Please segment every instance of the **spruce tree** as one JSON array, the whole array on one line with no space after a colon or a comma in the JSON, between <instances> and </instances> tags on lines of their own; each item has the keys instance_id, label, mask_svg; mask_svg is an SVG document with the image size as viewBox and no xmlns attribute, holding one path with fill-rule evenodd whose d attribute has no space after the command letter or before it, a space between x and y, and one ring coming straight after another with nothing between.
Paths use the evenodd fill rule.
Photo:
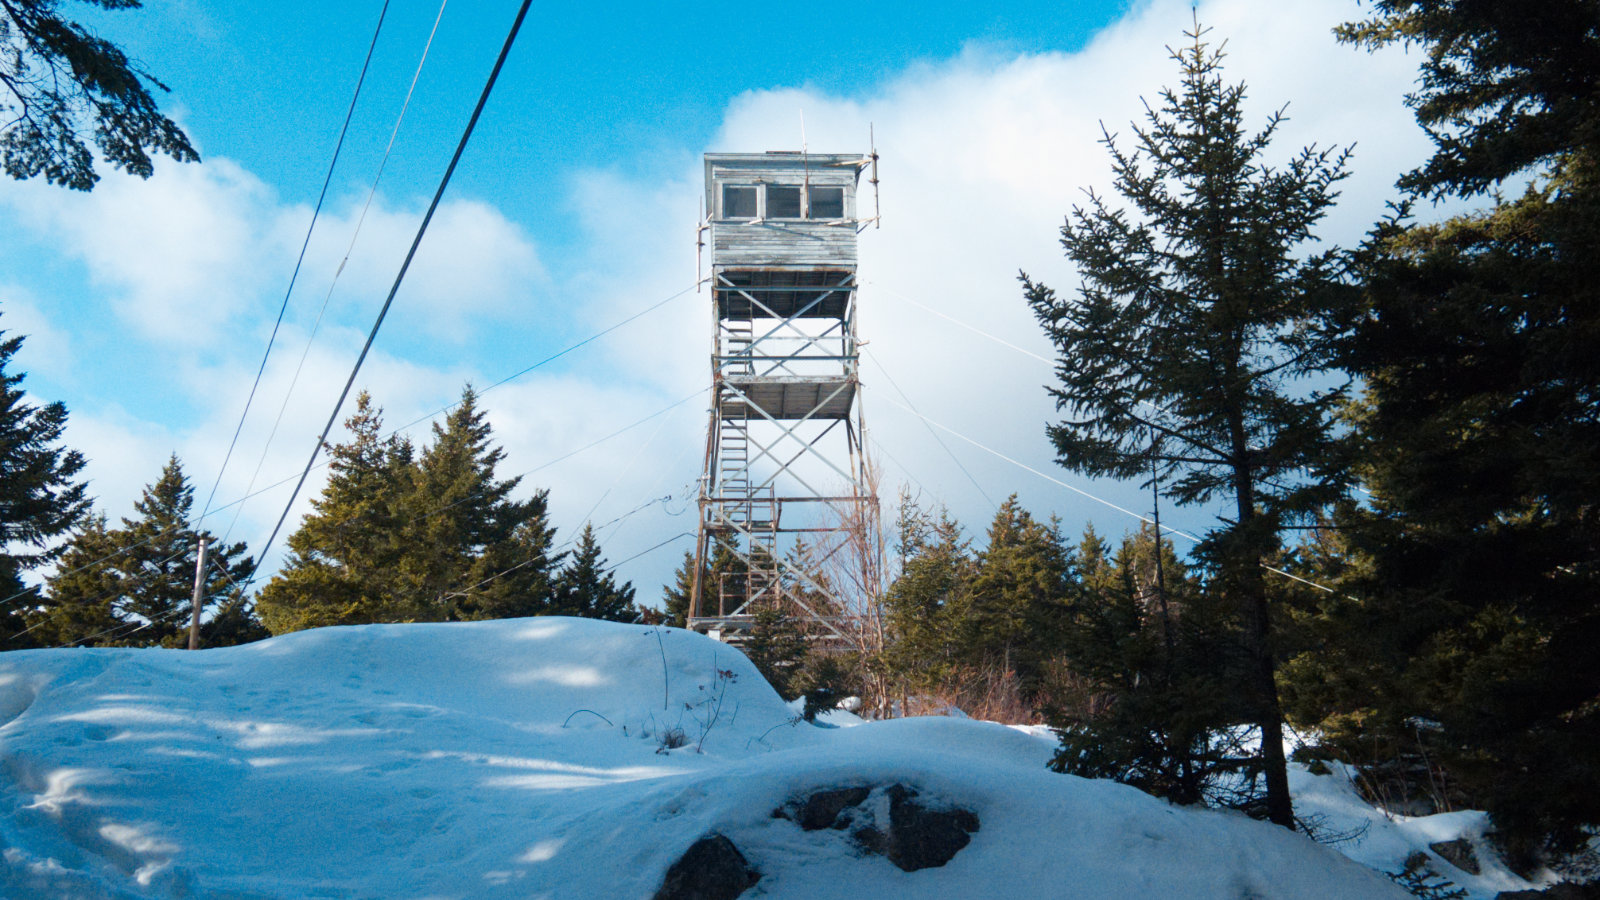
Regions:
<instances>
[{"instance_id":1,"label":"spruce tree","mask_svg":"<svg viewBox=\"0 0 1600 900\"><path fill-rule=\"evenodd\" d=\"M1173 53L1183 79L1133 130L1132 151L1107 134L1119 205L1093 192L1062 229L1062 245L1083 279L1075 299L1065 299L1023 274L1027 300L1059 352L1055 398L1066 419L1047 429L1061 465L1085 475L1148 480L1154 471L1163 495L1180 504L1228 503L1229 515L1195 550L1209 571L1209 586L1239 608L1252 667L1235 689L1250 701L1249 721L1260 731L1270 821L1293 828L1276 679L1275 625L1262 563L1278 552L1282 527L1319 509L1339 494L1326 474L1334 461L1333 415L1345 392L1310 388L1303 379L1329 375L1332 355L1324 324L1345 300L1337 285L1338 257L1334 251L1297 258L1335 198L1347 154L1307 147L1276 168L1264 159L1283 117L1280 111L1253 134L1244 128L1244 86L1223 84L1220 52L1209 48L1197 26L1189 45Z\"/></svg>"},{"instance_id":2,"label":"spruce tree","mask_svg":"<svg viewBox=\"0 0 1600 900\"><path fill-rule=\"evenodd\" d=\"M288 539L289 556L281 571L263 588L257 603L263 623L275 634L329 625L403 621L420 614L402 593L399 575L402 560L409 549L403 532L412 477L413 459L410 443L396 436L383 437L382 411L364 390L358 397L355 411L344 423L350 438L328 448L330 476L320 496L312 501L312 511Z\"/></svg>"},{"instance_id":3,"label":"spruce tree","mask_svg":"<svg viewBox=\"0 0 1600 900\"><path fill-rule=\"evenodd\" d=\"M553 552L554 530L548 523L548 492L539 491L526 501L512 498L521 478L499 479L496 470L506 452L493 442L492 430L471 386L465 387L460 402L441 423L434 423L432 443L418 455L404 437L383 435L382 412L364 391L346 424L350 439L330 448L330 478L312 511L289 541L291 556L283 571L262 591L263 620L275 633L335 624L493 619L549 613L554 571L564 555Z\"/></svg>"},{"instance_id":4,"label":"spruce tree","mask_svg":"<svg viewBox=\"0 0 1600 900\"><path fill-rule=\"evenodd\" d=\"M794 618L786 615L775 603L760 603L754 611L750 629L741 650L778 694L786 699L793 699L804 691L796 687L809 651L806 636Z\"/></svg>"},{"instance_id":5,"label":"spruce tree","mask_svg":"<svg viewBox=\"0 0 1600 900\"><path fill-rule=\"evenodd\" d=\"M1078 546L1077 562L1081 577L1069 602L1070 623L1061 642L1062 662L1070 675L1048 716L1063 740L1052 764L1059 771L1087 777L1116 779L1180 804L1209 803L1252 809L1260 798L1246 778L1259 767L1256 754L1241 747L1231 727L1249 713L1233 686L1248 670L1248 658L1238 650L1236 626L1227 607L1203 592L1168 540L1157 541L1149 528L1124 538L1115 553L1089 528Z\"/></svg>"},{"instance_id":6,"label":"spruce tree","mask_svg":"<svg viewBox=\"0 0 1600 900\"><path fill-rule=\"evenodd\" d=\"M694 586L695 553L687 550L674 576L674 583L665 587L663 599L666 624L683 629L687 626Z\"/></svg>"},{"instance_id":7,"label":"spruce tree","mask_svg":"<svg viewBox=\"0 0 1600 900\"><path fill-rule=\"evenodd\" d=\"M122 548L122 542L108 529L105 514L98 514L87 519L64 546L58 561L58 573L48 582L49 594L30 616L30 628L38 646L59 646L109 635L124 628L126 622L118 613L118 602L122 594L122 575L112 563Z\"/></svg>"},{"instance_id":8,"label":"spruce tree","mask_svg":"<svg viewBox=\"0 0 1600 900\"><path fill-rule=\"evenodd\" d=\"M466 620L510 618L547 614L551 611L555 586L555 573L567 554L554 552L555 528L548 523L548 490L539 490L530 500L514 505L515 515L521 518L507 538L488 544L475 559L464 580L475 587L456 600L455 617Z\"/></svg>"},{"instance_id":9,"label":"spruce tree","mask_svg":"<svg viewBox=\"0 0 1600 900\"><path fill-rule=\"evenodd\" d=\"M438 620L525 615L540 612L558 558L550 556L553 534L546 521L546 495L542 492L526 502L511 498L521 478L500 479L495 472L506 452L492 442L492 429L469 384L455 409L433 429L433 442L422 452L412 472L412 487L408 495L406 523L402 529L406 550L400 565L401 591L415 607L418 620Z\"/></svg>"},{"instance_id":10,"label":"spruce tree","mask_svg":"<svg viewBox=\"0 0 1600 900\"><path fill-rule=\"evenodd\" d=\"M897 541L902 559L900 575L891 584L885 599L889 640L885 652L887 666L906 691L929 690L952 681L967 656L958 637L958 624L971 604L971 585L976 573L976 561L959 523L942 510L938 518L902 515Z\"/></svg>"},{"instance_id":11,"label":"spruce tree","mask_svg":"<svg viewBox=\"0 0 1600 900\"><path fill-rule=\"evenodd\" d=\"M607 570L601 549L591 524L586 522L571 557L556 576L551 611L556 614L632 623L637 617L633 602L635 591L630 583L617 584L613 573Z\"/></svg>"},{"instance_id":12,"label":"spruce tree","mask_svg":"<svg viewBox=\"0 0 1600 900\"><path fill-rule=\"evenodd\" d=\"M0 650L32 645L34 635L22 636L27 627L20 612L38 607L38 592L24 584L23 576L56 560L62 551L56 542L84 519L90 507L85 484L77 479L86 462L80 453L60 445L68 415L65 406L58 401L42 406L29 402L21 385L26 373L6 371L25 338L0 332L0 474L0 603Z\"/></svg>"},{"instance_id":13,"label":"spruce tree","mask_svg":"<svg viewBox=\"0 0 1600 900\"><path fill-rule=\"evenodd\" d=\"M1067 599L1074 580L1070 551L1063 546L1057 525L1036 522L1013 495L1001 504L989 529L987 547L979 555L962 626L968 633L963 652L975 669L1015 679L1023 700L1030 702L1037 694L1047 661L1056 653L1067 613Z\"/></svg>"},{"instance_id":14,"label":"spruce tree","mask_svg":"<svg viewBox=\"0 0 1600 900\"><path fill-rule=\"evenodd\" d=\"M1365 302L1344 361L1367 387L1351 414L1371 503L1342 517L1356 565L1340 592L1360 598L1328 611L1328 620L1357 622L1365 632L1346 632L1333 648L1384 677L1385 689L1362 697L1328 690L1321 699L1327 718L1349 720L1368 707L1386 731L1412 718L1438 723L1439 759L1490 816L1514 852L1531 855L1549 838L1559 847L1577 846L1600 820L1600 617L1600 525L1595 499L1600 493L1600 257L1600 9L1590 0L1550 0L1527 10L1512 4L1377 0L1371 19L1342 28L1343 38L1368 48L1401 42L1423 51L1419 89L1407 99L1436 145L1434 156L1399 182L1417 200L1485 197L1486 208L1436 223L1412 224L1403 213L1380 225L1361 260Z\"/></svg>"},{"instance_id":15,"label":"spruce tree","mask_svg":"<svg viewBox=\"0 0 1600 900\"><path fill-rule=\"evenodd\" d=\"M72 538L63 557L84 568L63 566L62 573L48 582L48 598L41 613L57 642L123 646L186 646L200 538L210 543L204 590L208 608L214 603L242 622L228 625L227 632L242 640L261 633L248 623L253 615L245 604L242 586L253 566L242 542L223 546L207 530L196 531L191 521L193 490L175 453L170 457L156 482L146 487L134 505L135 518L123 518L120 528L107 530L103 518L91 521ZM99 626L110 617L125 626L107 634Z\"/></svg>"}]
</instances>

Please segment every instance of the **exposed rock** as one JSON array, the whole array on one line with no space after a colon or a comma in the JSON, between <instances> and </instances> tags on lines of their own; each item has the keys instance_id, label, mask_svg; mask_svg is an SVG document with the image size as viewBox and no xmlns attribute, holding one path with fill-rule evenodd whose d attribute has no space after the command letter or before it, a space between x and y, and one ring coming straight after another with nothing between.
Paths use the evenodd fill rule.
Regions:
<instances>
[{"instance_id":1,"label":"exposed rock","mask_svg":"<svg viewBox=\"0 0 1600 900\"><path fill-rule=\"evenodd\" d=\"M752 868L734 844L725 836L713 833L696 841L668 871L661 887L654 895L654 900L733 900L759 880L761 874Z\"/></svg>"},{"instance_id":2,"label":"exposed rock","mask_svg":"<svg viewBox=\"0 0 1600 900\"><path fill-rule=\"evenodd\" d=\"M875 826L867 825L854 830L851 835L855 843L864 851L878 855L884 855L888 848L888 839L886 834Z\"/></svg>"},{"instance_id":3,"label":"exposed rock","mask_svg":"<svg viewBox=\"0 0 1600 900\"><path fill-rule=\"evenodd\" d=\"M824 829L849 830L852 841L862 852L886 856L893 864L906 871L942 866L970 842L970 834L979 830L979 819L972 812L958 808L934 808L918 801L918 791L899 783L882 788L859 786L823 790L802 798L795 798L773 812L773 817L793 820L808 832Z\"/></svg>"},{"instance_id":4,"label":"exposed rock","mask_svg":"<svg viewBox=\"0 0 1600 900\"><path fill-rule=\"evenodd\" d=\"M827 828L844 828L848 823L840 817L846 809L859 806L869 796L871 789L865 786L859 786L816 792L792 808L792 818L803 830L812 831Z\"/></svg>"},{"instance_id":5,"label":"exposed rock","mask_svg":"<svg viewBox=\"0 0 1600 900\"><path fill-rule=\"evenodd\" d=\"M897 783L886 790L890 800L890 824L885 855L898 867L906 871L942 866L970 842L970 833L979 831L979 821L972 812L958 808L943 810L930 809L916 802L917 793Z\"/></svg>"},{"instance_id":6,"label":"exposed rock","mask_svg":"<svg viewBox=\"0 0 1600 900\"><path fill-rule=\"evenodd\" d=\"M1510 892L1502 892L1496 895L1496 900L1595 900L1600 897L1600 885L1582 885L1569 882L1560 882L1544 890L1529 890Z\"/></svg>"},{"instance_id":7,"label":"exposed rock","mask_svg":"<svg viewBox=\"0 0 1600 900\"><path fill-rule=\"evenodd\" d=\"M1480 866L1472 845L1466 838L1459 838L1452 841L1430 843L1430 848L1443 859L1465 872L1474 875L1480 874Z\"/></svg>"}]
</instances>

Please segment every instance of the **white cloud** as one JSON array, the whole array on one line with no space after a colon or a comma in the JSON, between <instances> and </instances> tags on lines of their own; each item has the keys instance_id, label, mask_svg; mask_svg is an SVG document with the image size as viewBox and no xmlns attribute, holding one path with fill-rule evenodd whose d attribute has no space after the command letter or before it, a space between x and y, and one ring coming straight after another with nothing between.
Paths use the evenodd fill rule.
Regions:
<instances>
[{"instance_id":1,"label":"white cloud","mask_svg":"<svg viewBox=\"0 0 1600 900\"><path fill-rule=\"evenodd\" d=\"M410 267L392 314L435 337L458 343L522 313L530 297L544 290L549 280L537 250L525 230L488 203L469 199L448 199L440 205ZM317 310L334 284L330 308L341 321L369 321L391 288L425 210L425 203L395 204L380 193L367 209L365 195L351 195L330 206L318 223L296 295L298 306ZM296 248L303 237L303 221L294 224Z\"/></svg>"},{"instance_id":2,"label":"white cloud","mask_svg":"<svg viewBox=\"0 0 1600 900\"><path fill-rule=\"evenodd\" d=\"M0 198L15 214L14 222L81 266L94 293L76 298L62 285L49 312L23 285L0 285L6 329L30 334L25 361L43 360L54 382L71 386L68 443L85 451L93 492L112 518L130 514L133 502L175 450L195 485L198 512L226 455L312 213L310 207L281 204L270 187L230 160L214 156L202 165L162 164L149 182L111 172L91 194L67 192L34 182L17 184ZM214 504L226 505L254 491L231 538L259 542L271 527L330 410L421 219L423 204L395 205L378 195L351 249L364 195L329 203L319 223L268 366ZM478 366L456 361L442 349L521 314L530 293L549 281L527 231L481 200L453 199L440 205L378 346L368 360L356 387L369 386L396 426L453 402L466 380L485 380ZM68 323L87 330L106 307L124 327L117 333L93 335L79 353L67 336ZM349 258L308 352L308 337L348 250ZM409 343L434 351L421 360L397 357L384 349ZM236 512L225 508L205 523L218 533L228 530ZM296 518L321 486L320 468L297 503ZM306 360L292 396L287 393L303 353ZM267 446L281 407L283 421Z\"/></svg>"},{"instance_id":3,"label":"white cloud","mask_svg":"<svg viewBox=\"0 0 1600 900\"><path fill-rule=\"evenodd\" d=\"M106 290L123 321L142 336L169 343L205 340L250 305L265 262L280 255L270 243L277 217L290 214L276 206L274 192L252 174L226 159L215 159L203 165L161 164L160 177L147 180L121 175L106 176L93 193L67 192L36 181L16 186L5 196L21 221L56 235L64 252L80 259L96 286Z\"/></svg>"},{"instance_id":4,"label":"white cloud","mask_svg":"<svg viewBox=\"0 0 1600 900\"><path fill-rule=\"evenodd\" d=\"M0 328L9 337L21 335L26 338L19 355L19 361L27 370L36 374L41 371L54 378L68 378L75 358L71 337L45 315L36 296L26 288L15 284L0 283Z\"/></svg>"},{"instance_id":5,"label":"white cloud","mask_svg":"<svg viewBox=\"0 0 1600 900\"><path fill-rule=\"evenodd\" d=\"M1016 489L1030 509L1061 514L1069 531L1092 518L1113 535L1136 523L925 424L901 407L906 405L1021 462L1138 511L1149 510L1149 498L1131 486L1089 482L1055 467L1042 429L1055 413L1043 387L1053 379L1048 365L940 318L939 312L1041 356L1054 356L1024 303L1015 277L1020 268L1069 295L1076 280L1057 243L1062 219L1087 187L1111 191L1100 123L1121 134L1178 74L1166 46L1181 44L1192 19L1189 3L1164 0L1140 5L1080 52L1004 56L976 47L953 60L916 66L878 88L843 99L807 89L752 91L733 100L709 151L755 151L796 148L802 110L811 151L863 152L871 125L881 154L883 225L861 236L862 334L871 341L863 373L868 420L890 482L916 480L932 502L947 502L972 530L982 532L991 509L960 468L967 468L994 502ZM1398 52L1368 54L1335 44L1329 30L1353 11L1333 0L1298 3L1291 13L1263 0L1221 0L1200 5L1199 16L1228 47L1224 78L1249 84L1249 123L1258 126L1276 109L1291 104L1273 154L1284 160L1305 144L1358 145L1342 202L1321 231L1326 240L1351 246L1381 213L1396 175L1425 158L1429 145L1399 100L1414 76L1415 61ZM709 317L679 311L671 328L632 335L614 350L621 365L662 372L656 383L705 382ZM699 160L691 168L650 184L597 173L579 181L584 198L611 210L647 210L668 218L673 236L686 235L684 205L700 194ZM601 293L601 306L621 311L665 291L686 256L683 240L654 247L653 265ZM637 245L642 227L631 216L595 214L588 220L602 255ZM1166 520L1195 531L1207 527L1206 513L1163 510ZM955 463L930 430L960 459Z\"/></svg>"},{"instance_id":6,"label":"white cloud","mask_svg":"<svg viewBox=\"0 0 1600 900\"><path fill-rule=\"evenodd\" d=\"M1044 390L1050 366L947 322L940 312L1042 356L1052 354L1022 301L1015 275L1022 268L1066 293L1076 284L1057 242L1059 226L1083 187L1110 188L1099 122L1120 133L1177 73L1164 47L1181 42L1192 13L1182 0L1141 3L1080 52L1015 56L976 47L952 60L924 63L848 98L792 89L750 92L733 99L709 151L753 151L796 147L802 109L810 149L821 153L865 151L871 124L881 153L883 227L861 235L867 414L890 481L913 480L979 532L990 514L987 504L890 384L888 374L922 414L1066 481L1084 483L1053 466L1042 428L1054 413ZM21 184L0 197L25 225L53 236L84 268L128 327L128 359L94 359L169 396L140 405L109 390L74 401L71 441L89 454L96 492L113 515L124 514L173 448L185 459L202 500L222 460L310 215L234 164L214 156L203 166L164 165L150 182L111 176L89 196ZM697 157L649 178L618 174L651 169L629 164L572 173L567 205L578 235L558 261L544 258L524 227L487 200L452 199L443 204L358 386L369 386L396 426L450 403L468 378L481 386L691 285L694 278L694 230L703 174ZM502 475L531 471L524 490L547 487L565 539L590 512L598 524L680 490L698 476L706 417L703 397L556 465L541 467L708 384L709 297L692 292L552 366L489 393L482 401L508 454ZM1228 41L1227 79L1248 81L1252 123L1288 102L1290 117L1275 150L1286 157L1304 143L1359 144L1342 202L1322 233L1350 245L1379 214L1396 174L1422 160L1429 147L1400 102L1417 62L1401 53L1366 54L1334 44L1328 29L1354 12L1343 0L1306 0L1289 11L1266 0L1202 2L1199 17ZM294 474L302 464L411 238L424 206L378 195L256 486ZM309 331L361 213L365 194L336 197L325 210L271 364L219 494L223 503L243 495ZM1061 514L1069 530L1091 516L1114 534L1132 523L940 432L993 501L1017 489L1030 509ZM605 532L607 555L617 561L693 526L692 502L649 505ZM5 326L29 324L39 348L76 352L63 335L71 311L26 319L39 304L7 302ZM288 496L284 486L249 503L236 536L259 542ZM623 569L653 599L687 541ZM1149 501L1131 487L1084 485L1140 511ZM1168 522L1203 529L1204 514L1165 512Z\"/></svg>"}]
</instances>

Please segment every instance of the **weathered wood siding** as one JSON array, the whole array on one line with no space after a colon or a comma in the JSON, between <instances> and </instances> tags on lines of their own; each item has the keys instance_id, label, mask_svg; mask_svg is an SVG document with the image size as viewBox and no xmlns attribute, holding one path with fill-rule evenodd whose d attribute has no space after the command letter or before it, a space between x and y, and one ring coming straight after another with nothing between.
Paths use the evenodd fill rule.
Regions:
<instances>
[{"instance_id":1,"label":"weathered wood siding","mask_svg":"<svg viewBox=\"0 0 1600 900\"><path fill-rule=\"evenodd\" d=\"M815 266L854 267L857 263L857 234L852 225L829 225L805 221L766 222L755 224L737 221L714 222L711 231L711 264L716 267Z\"/></svg>"}]
</instances>

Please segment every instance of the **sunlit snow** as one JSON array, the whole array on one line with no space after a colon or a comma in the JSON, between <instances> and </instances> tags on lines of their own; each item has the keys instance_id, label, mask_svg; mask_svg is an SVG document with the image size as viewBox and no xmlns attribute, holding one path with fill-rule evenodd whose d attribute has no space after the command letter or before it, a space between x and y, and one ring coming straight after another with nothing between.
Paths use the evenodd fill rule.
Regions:
<instances>
[{"instance_id":1,"label":"sunlit snow","mask_svg":"<svg viewBox=\"0 0 1600 900\"><path fill-rule=\"evenodd\" d=\"M841 711L824 726L801 722L740 653L684 630L549 618L465 624L370 626L311 630L244 647L203 651L85 649L13 652L0 656L0 896L98 898L648 898L686 847L711 831L728 835L763 876L745 897L1016 897L1367 898L1408 896L1370 866L1394 869L1411 849L1439 837L1380 818L1349 792L1347 778L1296 773L1298 791L1338 816L1371 822L1365 842L1344 850L1366 866L1305 838L1237 815L1173 807L1124 786L1053 774L1044 767L1054 744L1047 733L945 716L864 723ZM982 827L948 865L908 873L856 848L843 831L805 832L771 812L798 794L829 787L898 782L977 813ZM685 745L669 750L663 736L681 731Z\"/></svg>"}]
</instances>

